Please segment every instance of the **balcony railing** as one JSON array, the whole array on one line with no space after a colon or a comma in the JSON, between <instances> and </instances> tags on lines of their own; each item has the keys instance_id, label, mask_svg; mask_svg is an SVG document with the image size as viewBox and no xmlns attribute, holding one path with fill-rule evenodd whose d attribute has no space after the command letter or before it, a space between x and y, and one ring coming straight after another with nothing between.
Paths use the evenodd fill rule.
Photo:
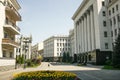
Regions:
<instances>
[{"instance_id":1,"label":"balcony railing","mask_svg":"<svg viewBox=\"0 0 120 80\"><path fill-rule=\"evenodd\" d=\"M8 20L6 20L5 25L10 25L14 27L14 28L20 32L20 28L18 27L14 24Z\"/></svg>"},{"instance_id":2,"label":"balcony railing","mask_svg":"<svg viewBox=\"0 0 120 80\"><path fill-rule=\"evenodd\" d=\"M5 38L3 39L2 40L2 44L9 44L14 46L18 46L18 43L14 41L9 38Z\"/></svg>"},{"instance_id":3,"label":"balcony railing","mask_svg":"<svg viewBox=\"0 0 120 80\"><path fill-rule=\"evenodd\" d=\"M21 21L21 17L17 10L14 8L14 6L7 1L6 0L5 5L6 7L14 12L19 18Z\"/></svg>"}]
</instances>

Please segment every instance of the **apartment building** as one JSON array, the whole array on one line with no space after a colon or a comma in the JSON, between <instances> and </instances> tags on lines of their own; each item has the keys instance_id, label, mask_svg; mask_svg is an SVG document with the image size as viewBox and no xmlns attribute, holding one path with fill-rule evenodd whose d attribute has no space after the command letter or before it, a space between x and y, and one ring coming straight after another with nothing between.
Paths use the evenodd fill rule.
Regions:
<instances>
[{"instance_id":1,"label":"apartment building","mask_svg":"<svg viewBox=\"0 0 120 80\"><path fill-rule=\"evenodd\" d=\"M89 63L100 64L104 64L106 60L111 58L112 49L112 45L111 28L112 27L108 26L107 21L108 20L106 11L107 9L105 4L105 0L83 0L81 4L77 10L72 17L72 18L74 22L74 26L75 42L75 53L77 56L78 62L83 63ZM111 0L114 1L116 0Z\"/></svg>"},{"instance_id":2,"label":"apartment building","mask_svg":"<svg viewBox=\"0 0 120 80\"><path fill-rule=\"evenodd\" d=\"M62 57L64 52L69 52L70 48L70 44L69 37L67 36L53 36L49 38L44 41L44 59L46 60L55 61L59 61L61 57Z\"/></svg>"},{"instance_id":3,"label":"apartment building","mask_svg":"<svg viewBox=\"0 0 120 80\"><path fill-rule=\"evenodd\" d=\"M39 42L41 43L38 43L33 46L32 47L32 59L34 59L38 57L38 56L42 56L42 58L44 53L43 42Z\"/></svg>"},{"instance_id":4,"label":"apartment building","mask_svg":"<svg viewBox=\"0 0 120 80\"><path fill-rule=\"evenodd\" d=\"M69 31L69 35L70 45L70 51L69 51L71 59L73 60L71 61L76 61L74 58L75 53L74 55L75 50L75 46L74 33L74 29L72 29Z\"/></svg>"},{"instance_id":5,"label":"apartment building","mask_svg":"<svg viewBox=\"0 0 120 80\"><path fill-rule=\"evenodd\" d=\"M20 21L21 21L21 17L19 13L18 12L19 9L21 8L18 2L16 1L18 0L0 0L0 69L2 69L2 70L10 68L10 69L13 68L14 68L15 64L15 62L16 52L14 51L16 47L17 48L19 46L17 42L16 41L16 35L19 35L20 33L20 29L17 25L17 22Z\"/></svg>"},{"instance_id":6,"label":"apartment building","mask_svg":"<svg viewBox=\"0 0 120 80\"><path fill-rule=\"evenodd\" d=\"M16 53L17 51L17 55L19 55L24 56L25 60L30 59L31 59L31 55L32 45L32 35L28 36L21 36L19 39L19 48L18 46Z\"/></svg>"}]
</instances>

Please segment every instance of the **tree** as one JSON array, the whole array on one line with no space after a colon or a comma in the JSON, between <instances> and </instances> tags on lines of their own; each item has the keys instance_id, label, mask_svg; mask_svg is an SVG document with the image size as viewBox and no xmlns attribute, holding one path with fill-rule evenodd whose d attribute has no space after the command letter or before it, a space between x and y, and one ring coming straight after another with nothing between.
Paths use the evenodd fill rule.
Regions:
<instances>
[{"instance_id":1,"label":"tree","mask_svg":"<svg viewBox=\"0 0 120 80\"><path fill-rule=\"evenodd\" d=\"M67 52L66 57L66 62L70 62L70 57L69 52Z\"/></svg>"},{"instance_id":2,"label":"tree","mask_svg":"<svg viewBox=\"0 0 120 80\"><path fill-rule=\"evenodd\" d=\"M62 61L65 62L66 62L66 53L64 51L63 56L63 57Z\"/></svg>"},{"instance_id":3,"label":"tree","mask_svg":"<svg viewBox=\"0 0 120 80\"><path fill-rule=\"evenodd\" d=\"M117 68L120 68L120 33L119 33L117 38L115 42L113 55L113 66Z\"/></svg>"}]
</instances>

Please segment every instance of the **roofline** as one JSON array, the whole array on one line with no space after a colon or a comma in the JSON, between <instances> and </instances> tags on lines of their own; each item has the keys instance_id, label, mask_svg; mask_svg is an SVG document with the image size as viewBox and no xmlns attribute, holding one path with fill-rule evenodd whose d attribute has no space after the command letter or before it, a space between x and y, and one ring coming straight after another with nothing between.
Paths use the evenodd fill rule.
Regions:
<instances>
[{"instance_id":1,"label":"roofline","mask_svg":"<svg viewBox=\"0 0 120 80\"><path fill-rule=\"evenodd\" d=\"M74 20L82 8L88 0L83 0L79 7L78 8L75 12L72 17L72 20Z\"/></svg>"}]
</instances>

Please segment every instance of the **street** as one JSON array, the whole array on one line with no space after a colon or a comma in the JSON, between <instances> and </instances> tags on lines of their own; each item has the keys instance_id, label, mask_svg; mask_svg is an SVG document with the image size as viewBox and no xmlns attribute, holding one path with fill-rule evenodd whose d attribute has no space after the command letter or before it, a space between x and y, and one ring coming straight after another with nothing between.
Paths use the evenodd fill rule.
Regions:
<instances>
[{"instance_id":1,"label":"street","mask_svg":"<svg viewBox=\"0 0 120 80\"><path fill-rule=\"evenodd\" d=\"M78 66L71 64L67 64L61 63L63 64L59 63L54 63L42 62L41 65L36 68L28 68L24 69L22 68L14 70L7 71L1 72L0 73L0 80L10 80L12 78L13 74L21 72L31 71L44 70L52 70L67 71L72 72L76 74L77 74L78 77L83 80L120 80L120 70L105 70L100 68L102 67L96 66L90 66L92 65L88 66L90 65L86 66ZM49 63L49 67L48 65Z\"/></svg>"}]
</instances>

